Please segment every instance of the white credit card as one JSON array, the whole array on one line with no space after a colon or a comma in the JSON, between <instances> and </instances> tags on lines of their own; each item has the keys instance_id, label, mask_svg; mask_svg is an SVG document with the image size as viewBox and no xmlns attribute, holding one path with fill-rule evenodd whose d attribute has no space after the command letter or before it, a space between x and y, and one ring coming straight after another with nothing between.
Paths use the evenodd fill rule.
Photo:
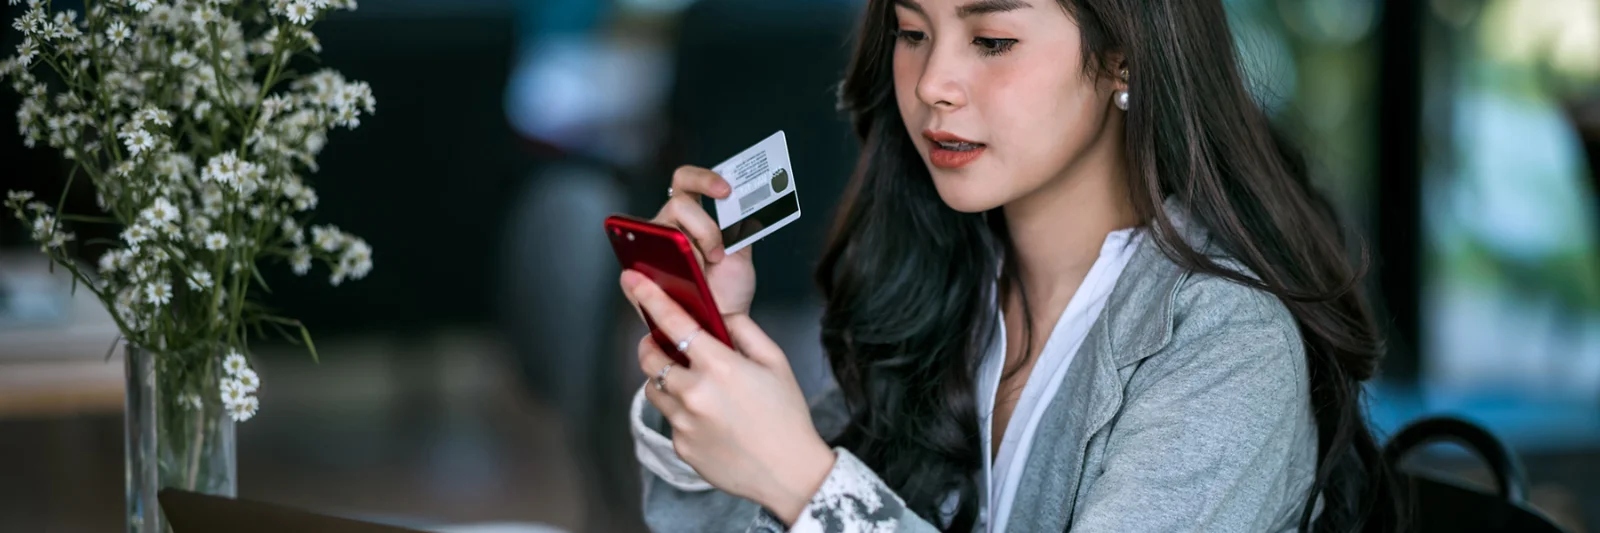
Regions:
<instances>
[{"instance_id":1,"label":"white credit card","mask_svg":"<svg viewBox=\"0 0 1600 533\"><path fill-rule=\"evenodd\" d=\"M790 161L784 132L780 131L711 169L732 185L733 192L728 198L714 200L717 221L722 231L724 247L727 253L734 253L798 219L801 215L795 183L793 168Z\"/></svg>"}]
</instances>

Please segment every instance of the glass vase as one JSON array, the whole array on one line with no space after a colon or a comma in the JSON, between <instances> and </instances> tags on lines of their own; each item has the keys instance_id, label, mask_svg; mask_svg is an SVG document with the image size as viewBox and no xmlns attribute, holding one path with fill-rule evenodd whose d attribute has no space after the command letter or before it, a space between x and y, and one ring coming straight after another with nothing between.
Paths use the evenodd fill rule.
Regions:
<instances>
[{"instance_id":1,"label":"glass vase","mask_svg":"<svg viewBox=\"0 0 1600 533\"><path fill-rule=\"evenodd\" d=\"M222 364L214 356L186 358L130 346L125 347L126 379L125 420L125 466L127 509L127 532L132 533L169 533L170 529L161 512L158 496L160 490L168 488L228 497L236 497L236 455L235 424L223 403L220 389L223 373Z\"/></svg>"}]
</instances>

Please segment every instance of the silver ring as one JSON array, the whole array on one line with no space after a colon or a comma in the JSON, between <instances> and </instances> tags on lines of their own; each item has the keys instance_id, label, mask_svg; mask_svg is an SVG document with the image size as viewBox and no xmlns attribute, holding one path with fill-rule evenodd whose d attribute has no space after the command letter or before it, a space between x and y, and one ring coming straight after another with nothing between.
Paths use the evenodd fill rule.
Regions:
<instances>
[{"instance_id":1,"label":"silver ring","mask_svg":"<svg viewBox=\"0 0 1600 533\"><path fill-rule=\"evenodd\" d=\"M674 195L674 190L670 185L667 189L667 196L670 200Z\"/></svg>"},{"instance_id":2,"label":"silver ring","mask_svg":"<svg viewBox=\"0 0 1600 533\"><path fill-rule=\"evenodd\" d=\"M692 342L701 330L697 329L687 337L677 343L676 347L679 352L683 353L687 351L691 342Z\"/></svg>"},{"instance_id":3,"label":"silver ring","mask_svg":"<svg viewBox=\"0 0 1600 533\"><path fill-rule=\"evenodd\" d=\"M665 380L669 371L673 367L673 363L670 362L661 368L654 381L654 386L658 392L664 392L664 388Z\"/></svg>"}]
</instances>

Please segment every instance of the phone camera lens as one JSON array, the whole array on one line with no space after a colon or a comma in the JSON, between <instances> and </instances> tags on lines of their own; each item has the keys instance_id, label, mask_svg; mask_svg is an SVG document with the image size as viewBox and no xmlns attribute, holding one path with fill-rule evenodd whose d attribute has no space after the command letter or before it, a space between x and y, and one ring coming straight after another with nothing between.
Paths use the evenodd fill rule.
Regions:
<instances>
[{"instance_id":1,"label":"phone camera lens","mask_svg":"<svg viewBox=\"0 0 1600 533\"><path fill-rule=\"evenodd\" d=\"M627 235L627 239L630 241L634 241L635 237L633 233L629 232Z\"/></svg>"}]
</instances>

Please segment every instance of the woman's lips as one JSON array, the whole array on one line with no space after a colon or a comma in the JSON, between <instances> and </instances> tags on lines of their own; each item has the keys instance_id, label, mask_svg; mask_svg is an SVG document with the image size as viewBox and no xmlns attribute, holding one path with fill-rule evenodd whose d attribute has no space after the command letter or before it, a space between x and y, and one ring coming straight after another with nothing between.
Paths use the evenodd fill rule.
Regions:
<instances>
[{"instance_id":1,"label":"woman's lips","mask_svg":"<svg viewBox=\"0 0 1600 533\"><path fill-rule=\"evenodd\" d=\"M958 169L971 163L983 155L987 145L966 139L949 132L929 130L923 130L923 136L931 142L930 155L930 161L934 166L947 169Z\"/></svg>"},{"instance_id":2,"label":"woman's lips","mask_svg":"<svg viewBox=\"0 0 1600 533\"><path fill-rule=\"evenodd\" d=\"M986 148L981 145L974 148L962 150L953 150L942 147L939 143L934 143L930 151L930 161L934 166L945 169L958 169L970 164L982 156Z\"/></svg>"}]
</instances>

